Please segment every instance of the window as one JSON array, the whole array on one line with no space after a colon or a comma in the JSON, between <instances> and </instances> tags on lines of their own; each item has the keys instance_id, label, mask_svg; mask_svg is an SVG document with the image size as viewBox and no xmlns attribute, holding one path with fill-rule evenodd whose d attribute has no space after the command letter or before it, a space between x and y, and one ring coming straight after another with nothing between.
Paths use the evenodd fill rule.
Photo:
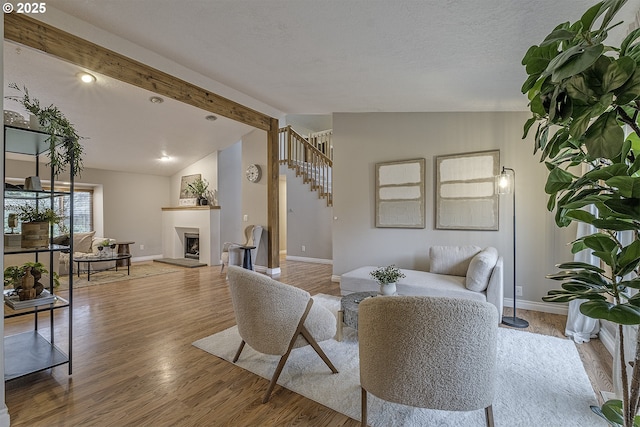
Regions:
<instances>
[{"instance_id":1,"label":"window","mask_svg":"<svg viewBox=\"0 0 640 427\"><path fill-rule=\"evenodd\" d=\"M74 199L74 233L87 232L93 230L93 190L89 189L80 189L76 188L73 195ZM70 196L58 197L54 200L54 210L63 216L63 224L54 226L54 236L67 233L70 225ZM4 220L4 233L11 233L12 229L8 226L8 217L10 213L14 212L10 207L22 204L28 204L34 206L38 202L42 208L49 207L50 200L44 199L37 202L36 200L14 199L8 199L5 201ZM15 233L20 233L20 221L13 231ZM61 191L67 191L66 189Z\"/></svg>"}]
</instances>

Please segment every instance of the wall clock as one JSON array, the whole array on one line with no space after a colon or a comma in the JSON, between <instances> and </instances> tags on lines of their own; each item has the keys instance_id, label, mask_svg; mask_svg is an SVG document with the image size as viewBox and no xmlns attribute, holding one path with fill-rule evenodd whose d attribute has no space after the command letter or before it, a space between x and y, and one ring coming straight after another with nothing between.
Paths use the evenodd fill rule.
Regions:
<instances>
[{"instance_id":1,"label":"wall clock","mask_svg":"<svg viewBox=\"0 0 640 427\"><path fill-rule=\"evenodd\" d=\"M247 167L246 174L246 178L251 182L255 183L259 181L261 177L261 167L256 164L252 164Z\"/></svg>"}]
</instances>

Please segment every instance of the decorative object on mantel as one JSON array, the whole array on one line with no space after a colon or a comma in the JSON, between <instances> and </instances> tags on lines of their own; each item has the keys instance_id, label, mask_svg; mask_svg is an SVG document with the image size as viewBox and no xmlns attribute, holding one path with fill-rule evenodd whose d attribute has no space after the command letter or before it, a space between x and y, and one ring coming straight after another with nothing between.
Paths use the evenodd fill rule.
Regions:
<instances>
[{"instance_id":1,"label":"decorative object on mantel","mask_svg":"<svg viewBox=\"0 0 640 427\"><path fill-rule=\"evenodd\" d=\"M580 312L590 318L607 320L617 325L616 352L620 370L614 369L613 378L616 397L592 409L612 425L636 426L640 410L640 354L634 347L640 350L640 324L639 295L631 290L640 288L640 239L640 190L638 172L640 165L638 110L640 70L636 62L639 46L640 29L633 29L618 46L605 45L604 41L612 27L622 27L615 15L625 5L625 1L595 3L576 23L561 23L543 40L528 49L522 61L528 76L521 89L527 97L532 115L524 124L524 137L534 128L534 154L539 153L549 172L544 189L549 196L547 209L554 212L557 227L566 227L574 223L594 225L594 232L578 238L571 243L571 252L575 254L584 251L592 253L599 258L597 265L585 262L566 262L558 265L560 271L546 277L561 282L561 288L550 290L542 301L564 303L578 299L589 299L580 305ZM581 170L575 166L582 164L590 167ZM597 208L594 213L588 212L591 207Z\"/></svg>"},{"instance_id":2,"label":"decorative object on mantel","mask_svg":"<svg viewBox=\"0 0 640 427\"><path fill-rule=\"evenodd\" d=\"M189 193L197 197L197 206L205 206L209 204L209 201L207 197L209 192L208 188L210 183L205 179L199 178L188 184Z\"/></svg>"},{"instance_id":3,"label":"decorative object on mantel","mask_svg":"<svg viewBox=\"0 0 640 427\"><path fill-rule=\"evenodd\" d=\"M394 162L376 163L376 169L375 196L376 200L375 225L380 228L388 227L395 228L425 228L425 159L415 159Z\"/></svg>"},{"instance_id":4,"label":"decorative object on mantel","mask_svg":"<svg viewBox=\"0 0 640 427\"><path fill-rule=\"evenodd\" d=\"M500 153L498 149L489 151L439 156L436 157L436 229L465 230L498 230L498 211L499 207L498 198L494 188L495 176L499 174Z\"/></svg>"},{"instance_id":5,"label":"decorative object on mantel","mask_svg":"<svg viewBox=\"0 0 640 427\"><path fill-rule=\"evenodd\" d=\"M11 83L8 88L15 89L23 94L19 96L6 96L5 98L19 103L28 111L37 118L40 129L39 130L49 135L47 141L49 144L49 149L46 153L48 157L55 176L59 176L68 166L71 166L71 176L79 176L83 168L83 159L82 161L83 147L79 142L81 138L77 132L74 126L56 106L52 105L46 107L42 107L38 99L31 97L26 87L20 88L17 84Z\"/></svg>"},{"instance_id":6,"label":"decorative object on mantel","mask_svg":"<svg viewBox=\"0 0 640 427\"><path fill-rule=\"evenodd\" d=\"M385 267L381 267L374 270L369 274L380 284L380 293L383 295L396 295L397 293L396 284L398 279L406 277L397 266L392 264L392 265Z\"/></svg>"},{"instance_id":7,"label":"decorative object on mantel","mask_svg":"<svg viewBox=\"0 0 640 427\"><path fill-rule=\"evenodd\" d=\"M193 195L191 191L189 186L197 180L201 180L201 174L191 174L193 175L182 176L181 179L180 193L179 198L182 199L193 199Z\"/></svg>"}]
</instances>

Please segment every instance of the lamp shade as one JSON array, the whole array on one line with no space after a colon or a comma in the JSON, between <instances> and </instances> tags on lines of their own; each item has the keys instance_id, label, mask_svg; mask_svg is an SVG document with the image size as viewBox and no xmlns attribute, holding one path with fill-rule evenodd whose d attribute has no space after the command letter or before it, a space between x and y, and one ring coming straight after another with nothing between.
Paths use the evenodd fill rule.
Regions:
<instances>
[{"instance_id":1,"label":"lamp shade","mask_svg":"<svg viewBox=\"0 0 640 427\"><path fill-rule=\"evenodd\" d=\"M496 192L499 194L509 194L513 193L513 186L514 188L513 182L514 182L513 178L513 174L509 174L503 166L501 174L497 175L495 179L496 185Z\"/></svg>"}]
</instances>

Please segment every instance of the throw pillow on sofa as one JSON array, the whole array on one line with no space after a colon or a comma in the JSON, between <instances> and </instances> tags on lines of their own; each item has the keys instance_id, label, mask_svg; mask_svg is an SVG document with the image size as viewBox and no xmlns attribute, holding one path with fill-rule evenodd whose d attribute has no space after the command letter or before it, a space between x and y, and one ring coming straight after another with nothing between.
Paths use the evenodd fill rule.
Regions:
<instances>
[{"instance_id":1,"label":"throw pillow on sofa","mask_svg":"<svg viewBox=\"0 0 640 427\"><path fill-rule=\"evenodd\" d=\"M498 259L498 252L496 248L492 247L487 247L472 258L466 276L466 280L465 284L467 289L479 292L485 291L488 285L490 277Z\"/></svg>"},{"instance_id":2,"label":"throw pillow on sofa","mask_svg":"<svg viewBox=\"0 0 640 427\"><path fill-rule=\"evenodd\" d=\"M476 246L432 246L430 249L430 267L429 271L432 273L459 276L464 277L467 273L471 259L483 249Z\"/></svg>"},{"instance_id":3,"label":"throw pillow on sofa","mask_svg":"<svg viewBox=\"0 0 640 427\"><path fill-rule=\"evenodd\" d=\"M74 233L73 238L74 252L79 252L88 253L92 252L92 241L95 234L95 231L84 233Z\"/></svg>"}]
</instances>

